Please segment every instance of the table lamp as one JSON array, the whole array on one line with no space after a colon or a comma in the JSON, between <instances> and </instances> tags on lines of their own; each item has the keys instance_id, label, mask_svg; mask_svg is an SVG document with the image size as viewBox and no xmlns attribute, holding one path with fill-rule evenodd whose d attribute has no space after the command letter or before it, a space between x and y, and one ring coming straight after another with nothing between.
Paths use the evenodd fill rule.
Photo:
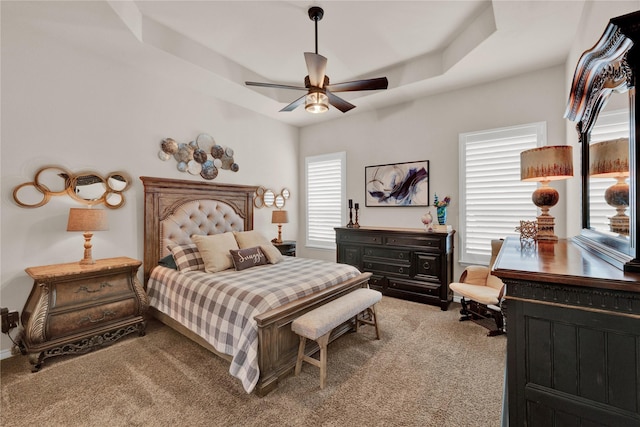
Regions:
<instances>
[{"instance_id":1,"label":"table lamp","mask_svg":"<svg viewBox=\"0 0 640 427\"><path fill-rule=\"evenodd\" d=\"M103 231L108 230L108 224L106 211L102 209L78 208L70 208L68 220L67 231L82 231L85 240L84 247L84 257L79 263L82 265L88 265L95 264L95 261L92 257L92 248L91 239L93 235L92 231Z\"/></svg>"},{"instance_id":2,"label":"table lamp","mask_svg":"<svg viewBox=\"0 0 640 427\"><path fill-rule=\"evenodd\" d=\"M278 224L278 235L274 242L279 244L282 243L281 234L282 223L288 223L288 215L287 211L283 210L274 210L272 213L272 223Z\"/></svg>"},{"instance_id":3,"label":"table lamp","mask_svg":"<svg viewBox=\"0 0 640 427\"><path fill-rule=\"evenodd\" d=\"M604 195L605 201L617 211L616 215L610 218L610 231L624 235L629 235L629 216L625 213L626 209L629 205L629 184L625 181L629 174L629 138L620 138L615 140L603 141L589 145L589 176L596 178L613 178L617 182L607 188Z\"/></svg>"},{"instance_id":4,"label":"table lamp","mask_svg":"<svg viewBox=\"0 0 640 427\"><path fill-rule=\"evenodd\" d=\"M532 195L532 202L541 209L541 215L537 217L538 226L537 241L558 241L554 231L554 217L549 214L549 209L557 204L559 197L558 191L548 185L550 181L566 179L573 176L572 146L546 146L528 150L521 152L521 181L541 182L542 186L536 189Z\"/></svg>"}]
</instances>

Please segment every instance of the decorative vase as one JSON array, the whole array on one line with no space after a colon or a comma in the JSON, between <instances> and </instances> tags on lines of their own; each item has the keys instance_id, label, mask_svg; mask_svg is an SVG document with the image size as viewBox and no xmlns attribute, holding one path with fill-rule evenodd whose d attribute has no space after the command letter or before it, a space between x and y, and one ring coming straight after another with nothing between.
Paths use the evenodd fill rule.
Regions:
<instances>
[{"instance_id":1,"label":"decorative vase","mask_svg":"<svg viewBox=\"0 0 640 427\"><path fill-rule=\"evenodd\" d=\"M447 214L447 207L443 206L441 207L437 207L437 216L438 222L441 226L446 224Z\"/></svg>"},{"instance_id":2,"label":"decorative vase","mask_svg":"<svg viewBox=\"0 0 640 427\"><path fill-rule=\"evenodd\" d=\"M432 231L433 229L433 218L430 211L427 211L421 218L422 223L425 225L427 231Z\"/></svg>"}]
</instances>

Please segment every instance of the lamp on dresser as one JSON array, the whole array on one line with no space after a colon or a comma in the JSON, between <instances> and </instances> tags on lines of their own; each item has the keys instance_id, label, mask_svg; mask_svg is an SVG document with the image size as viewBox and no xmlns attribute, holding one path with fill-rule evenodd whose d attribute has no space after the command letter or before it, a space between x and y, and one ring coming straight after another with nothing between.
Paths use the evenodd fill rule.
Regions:
<instances>
[{"instance_id":1,"label":"lamp on dresser","mask_svg":"<svg viewBox=\"0 0 640 427\"><path fill-rule=\"evenodd\" d=\"M104 231L108 230L108 223L106 211L102 209L80 208L70 208L68 220L67 231L82 231L85 240L84 247L84 258L78 262L82 265L88 265L95 264L95 261L92 257L92 248L91 239L93 235L92 231Z\"/></svg>"},{"instance_id":2,"label":"lamp on dresser","mask_svg":"<svg viewBox=\"0 0 640 427\"><path fill-rule=\"evenodd\" d=\"M625 212L629 204L629 184L625 181L629 175L629 138L620 138L615 140L603 141L589 145L589 157L590 161L589 170L589 176L595 178L612 178L617 181L605 191L604 197L607 204L615 208L617 212L614 216L610 217L610 231L629 236L629 217Z\"/></svg>"},{"instance_id":3,"label":"lamp on dresser","mask_svg":"<svg viewBox=\"0 0 640 427\"><path fill-rule=\"evenodd\" d=\"M272 213L272 223L273 223L278 225L278 235L274 242L279 244L282 243L281 232L283 222L284 223L288 223L288 212L284 210L274 210Z\"/></svg>"},{"instance_id":4,"label":"lamp on dresser","mask_svg":"<svg viewBox=\"0 0 640 427\"><path fill-rule=\"evenodd\" d=\"M544 241L558 241L554 231L554 217L549 214L549 209L557 204L559 197L558 191L549 186L550 181L566 179L573 176L572 146L545 146L521 152L521 181L541 182L542 186L536 189L532 195L532 200L535 205L541 208L541 215L537 217L538 227L537 239Z\"/></svg>"}]
</instances>

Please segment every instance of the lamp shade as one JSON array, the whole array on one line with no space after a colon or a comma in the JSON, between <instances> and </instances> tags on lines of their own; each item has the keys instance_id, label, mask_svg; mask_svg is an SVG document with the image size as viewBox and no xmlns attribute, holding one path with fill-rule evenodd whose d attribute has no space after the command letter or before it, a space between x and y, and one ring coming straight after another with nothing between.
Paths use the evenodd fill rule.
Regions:
<instances>
[{"instance_id":1,"label":"lamp shade","mask_svg":"<svg viewBox=\"0 0 640 427\"><path fill-rule=\"evenodd\" d=\"M74 208L70 208L68 220L67 231L80 231L84 232L91 231L103 231L108 230L108 223L106 211L102 209Z\"/></svg>"},{"instance_id":2,"label":"lamp shade","mask_svg":"<svg viewBox=\"0 0 640 427\"><path fill-rule=\"evenodd\" d=\"M521 181L546 181L566 179L573 176L573 161L572 146L546 146L528 150L521 152Z\"/></svg>"},{"instance_id":3,"label":"lamp shade","mask_svg":"<svg viewBox=\"0 0 640 427\"><path fill-rule=\"evenodd\" d=\"M589 145L589 161L590 159L589 172L590 176L603 178L612 177L629 176L629 138L620 138L615 140L603 141Z\"/></svg>"},{"instance_id":4,"label":"lamp shade","mask_svg":"<svg viewBox=\"0 0 640 427\"><path fill-rule=\"evenodd\" d=\"M277 224L289 223L288 222L288 212L284 210L274 210L272 213L272 223Z\"/></svg>"}]
</instances>

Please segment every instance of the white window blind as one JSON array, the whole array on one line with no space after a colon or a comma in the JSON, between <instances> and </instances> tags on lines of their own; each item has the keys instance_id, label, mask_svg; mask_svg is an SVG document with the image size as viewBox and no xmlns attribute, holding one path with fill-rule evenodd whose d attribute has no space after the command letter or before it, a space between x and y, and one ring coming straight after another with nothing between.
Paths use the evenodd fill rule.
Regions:
<instances>
[{"instance_id":1,"label":"white window blind","mask_svg":"<svg viewBox=\"0 0 640 427\"><path fill-rule=\"evenodd\" d=\"M460 220L460 262L464 263L488 265L491 253L490 240L520 234L515 230L520 224L520 220L536 220L537 208L531 201L531 196L538 185L534 182L521 182L520 177L520 152L543 145L546 138L546 122L461 134L459 135L461 215Z\"/></svg>"},{"instance_id":2,"label":"white window blind","mask_svg":"<svg viewBox=\"0 0 640 427\"><path fill-rule=\"evenodd\" d=\"M305 162L306 168L306 203L307 215L306 246L329 249L335 249L335 228L345 224L345 215L343 207L346 192L345 175L346 152L338 152L319 156L307 157Z\"/></svg>"},{"instance_id":3,"label":"white window blind","mask_svg":"<svg viewBox=\"0 0 640 427\"><path fill-rule=\"evenodd\" d=\"M602 231L610 231L610 217L616 214L615 209L607 204L604 198L604 193L608 187L615 183L615 179L589 178L589 208L590 228ZM599 113L597 121L591 132L590 143L594 143L609 140L625 137L629 138L630 129L629 126L629 111L626 109L607 112Z\"/></svg>"}]
</instances>

